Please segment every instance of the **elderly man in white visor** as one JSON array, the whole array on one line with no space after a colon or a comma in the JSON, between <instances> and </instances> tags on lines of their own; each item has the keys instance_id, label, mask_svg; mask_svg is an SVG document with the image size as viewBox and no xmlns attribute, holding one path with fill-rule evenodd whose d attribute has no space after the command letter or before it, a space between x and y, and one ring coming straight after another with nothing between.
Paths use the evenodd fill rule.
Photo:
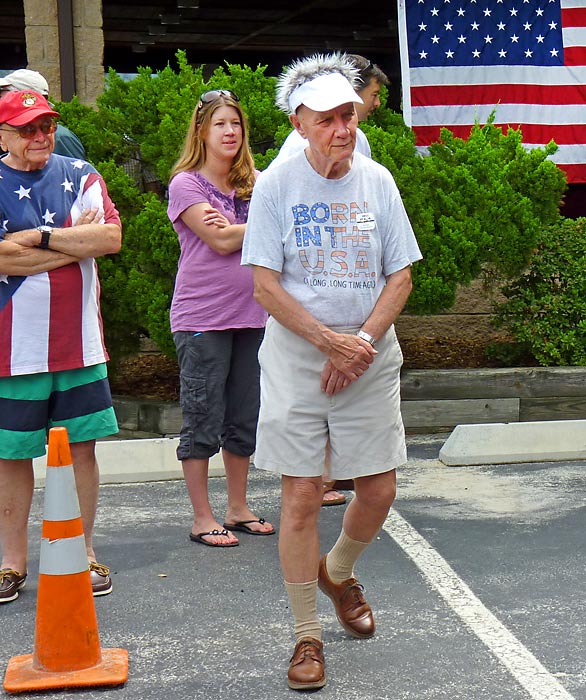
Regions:
<instances>
[{"instance_id":1,"label":"elderly man in white visor","mask_svg":"<svg viewBox=\"0 0 586 700\"><path fill-rule=\"evenodd\" d=\"M256 298L270 314L259 356L261 367L261 402L255 466L282 475L282 507L279 548L282 570L294 620L295 647L288 671L288 685L295 690L312 690L326 685L322 632L316 604L318 586L332 601L339 623L352 637L367 638L375 634L374 616L353 570L358 558L378 533L394 500L396 485L395 469L406 461L404 429L400 411L400 371L402 356L393 325L411 293L411 264L422 257L394 180L387 169L354 151L357 125L355 84L357 69L346 54L318 55L294 62L278 79L277 105L289 114L292 125L309 143L307 148L259 176L252 198L242 254L242 264L253 266ZM345 511L341 532L332 549L320 558L318 519L322 498L322 474L327 443L331 444L330 479L355 479L355 496Z\"/></svg>"}]
</instances>

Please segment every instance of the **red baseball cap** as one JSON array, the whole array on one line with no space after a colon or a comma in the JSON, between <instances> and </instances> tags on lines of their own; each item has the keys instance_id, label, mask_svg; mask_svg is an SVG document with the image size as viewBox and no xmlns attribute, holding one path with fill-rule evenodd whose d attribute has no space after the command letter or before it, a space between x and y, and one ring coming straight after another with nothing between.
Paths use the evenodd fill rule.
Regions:
<instances>
[{"instance_id":1,"label":"red baseball cap","mask_svg":"<svg viewBox=\"0 0 586 700\"><path fill-rule=\"evenodd\" d=\"M22 126L31 122L41 116L46 116L59 117L59 113L53 110L45 97L38 93L28 90L10 91L5 93L0 100L0 123L6 123L14 127Z\"/></svg>"}]
</instances>

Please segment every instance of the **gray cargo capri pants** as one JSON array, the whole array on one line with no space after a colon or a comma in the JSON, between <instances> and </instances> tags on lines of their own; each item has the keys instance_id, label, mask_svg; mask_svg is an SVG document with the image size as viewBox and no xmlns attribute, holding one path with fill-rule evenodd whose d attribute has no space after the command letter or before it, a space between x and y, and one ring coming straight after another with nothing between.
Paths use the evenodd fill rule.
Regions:
<instances>
[{"instance_id":1,"label":"gray cargo capri pants","mask_svg":"<svg viewBox=\"0 0 586 700\"><path fill-rule=\"evenodd\" d=\"M241 456L251 456L255 450L256 435L260 398L260 371L258 361L258 352L264 333L263 327L200 332L180 331L173 333L180 369L180 401L182 412L182 425L177 452L177 460L194 459L208 459L218 452L221 447L234 454Z\"/></svg>"}]
</instances>

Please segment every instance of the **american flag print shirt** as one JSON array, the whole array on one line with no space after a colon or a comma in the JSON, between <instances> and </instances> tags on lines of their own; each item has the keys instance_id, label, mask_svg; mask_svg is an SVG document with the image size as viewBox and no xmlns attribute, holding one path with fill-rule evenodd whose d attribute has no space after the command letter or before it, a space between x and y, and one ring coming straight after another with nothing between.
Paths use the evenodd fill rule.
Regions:
<instances>
[{"instance_id":1,"label":"american flag print shirt","mask_svg":"<svg viewBox=\"0 0 586 700\"><path fill-rule=\"evenodd\" d=\"M109 358L104 343L99 301L100 292L96 261L92 257L57 269L28 276L0 275L0 376L22 375L79 368L104 362ZM45 225L58 228L70 228L84 209L98 208L104 212L102 223L120 224L119 214L109 196L104 181L95 168L85 161L53 154L44 168L31 172L12 169L0 160L0 247L6 234Z\"/></svg>"}]
</instances>

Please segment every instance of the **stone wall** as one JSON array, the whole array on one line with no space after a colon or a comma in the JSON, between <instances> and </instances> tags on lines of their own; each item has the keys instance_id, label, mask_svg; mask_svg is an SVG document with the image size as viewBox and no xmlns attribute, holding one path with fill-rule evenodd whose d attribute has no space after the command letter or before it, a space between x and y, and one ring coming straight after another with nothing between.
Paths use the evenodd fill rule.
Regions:
<instances>
[{"instance_id":1,"label":"stone wall","mask_svg":"<svg viewBox=\"0 0 586 700\"><path fill-rule=\"evenodd\" d=\"M74 44L76 93L82 103L93 105L103 90L104 78L103 58L104 48L104 41L102 29L102 0L72 0L73 20L73 40ZM61 81L62 67L60 61L57 0L24 0L25 22L28 68L39 71L48 81L52 98L61 100Z\"/></svg>"},{"instance_id":2,"label":"stone wall","mask_svg":"<svg viewBox=\"0 0 586 700\"><path fill-rule=\"evenodd\" d=\"M396 328L399 339L411 340L420 337L439 339L448 338L458 338L488 342L503 335L503 331L497 331L491 324L493 304L500 299L496 292L486 288L482 280L478 279L468 286L460 288L457 293L455 305L445 312L432 315L411 315L405 312L400 316L396 324Z\"/></svg>"}]
</instances>

